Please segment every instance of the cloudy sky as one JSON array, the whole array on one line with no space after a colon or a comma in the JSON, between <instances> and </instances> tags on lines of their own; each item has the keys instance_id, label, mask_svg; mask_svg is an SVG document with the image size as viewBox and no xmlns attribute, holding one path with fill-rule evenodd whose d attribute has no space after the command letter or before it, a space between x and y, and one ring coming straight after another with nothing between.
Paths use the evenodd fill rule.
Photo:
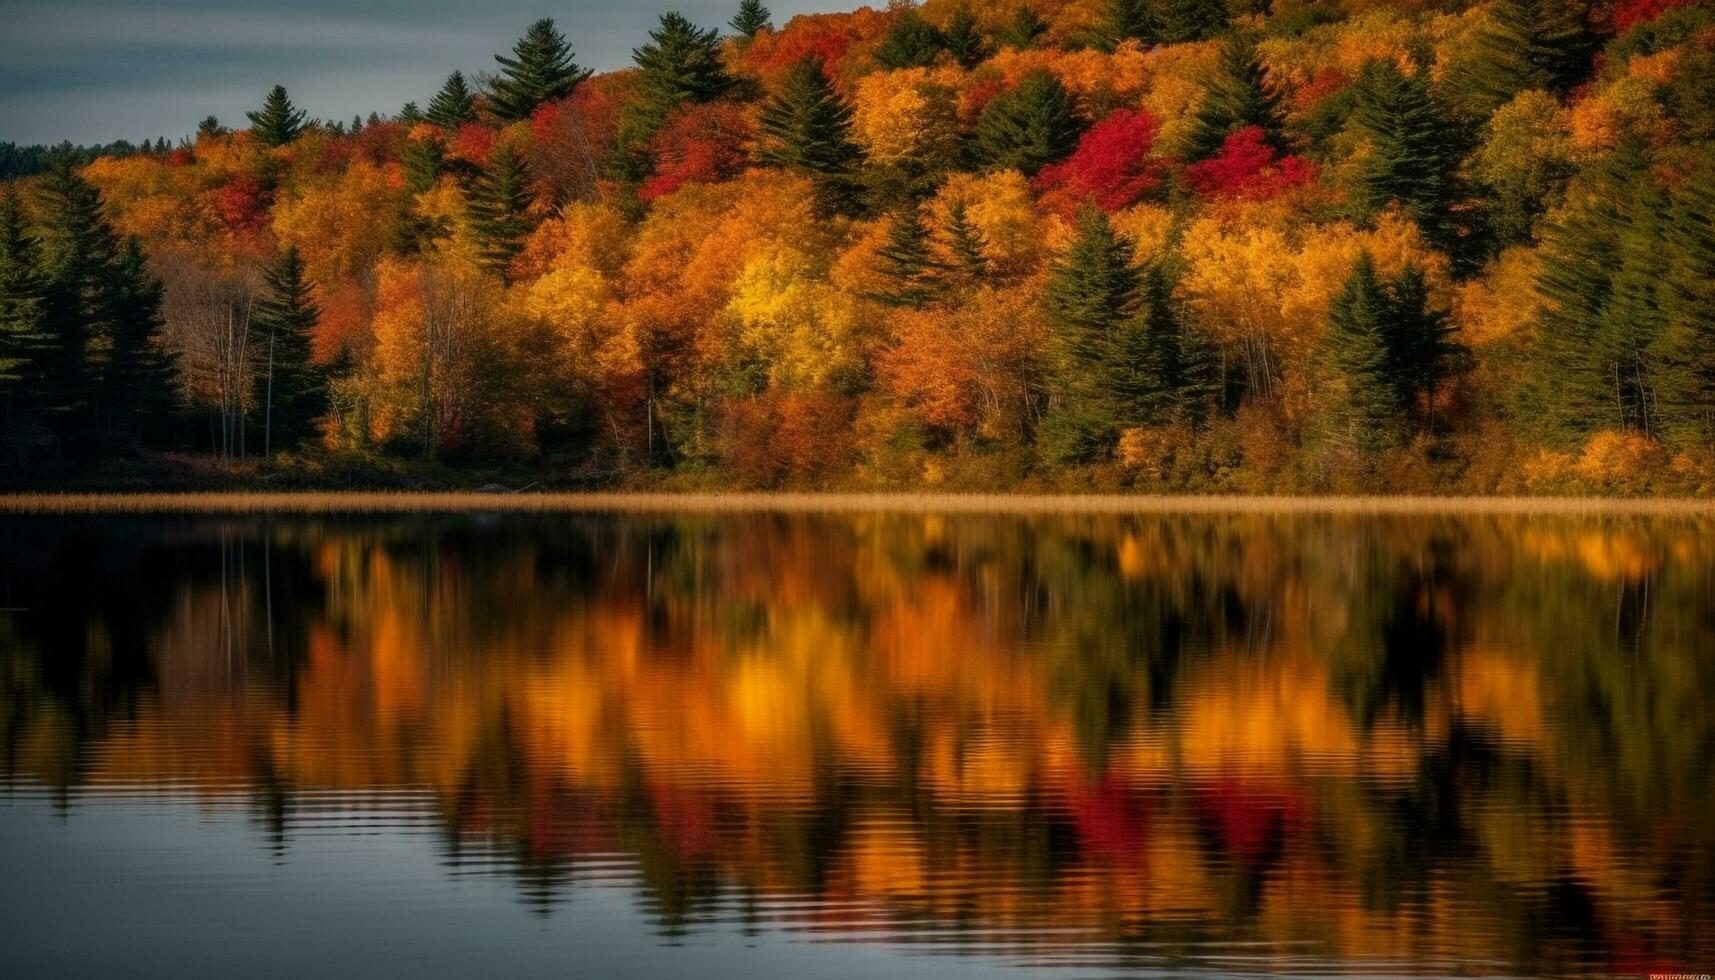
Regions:
<instances>
[{"instance_id":1,"label":"cloudy sky","mask_svg":"<svg viewBox=\"0 0 1715 980\"><path fill-rule=\"evenodd\" d=\"M295 102L313 116L343 120L372 111L391 112L410 99L425 104L451 69L490 70L494 52L506 51L534 18L552 16L569 38L580 63L600 69L621 67L662 9L675 8L703 26L723 26L736 9L737 0L338 0L0 0L0 21L7 39L0 46L0 140L19 143L90 142L188 135L207 114L238 125L273 84L286 84ZM777 25L795 13L857 6L848 0L772 0Z\"/></svg>"}]
</instances>

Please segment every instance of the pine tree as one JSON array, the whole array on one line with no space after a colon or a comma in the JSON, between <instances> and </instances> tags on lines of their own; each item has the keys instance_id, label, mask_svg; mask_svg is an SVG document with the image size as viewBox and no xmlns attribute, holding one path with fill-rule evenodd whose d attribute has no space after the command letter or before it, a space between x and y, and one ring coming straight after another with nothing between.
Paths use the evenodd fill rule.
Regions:
<instances>
[{"instance_id":1,"label":"pine tree","mask_svg":"<svg viewBox=\"0 0 1715 980\"><path fill-rule=\"evenodd\" d=\"M1095 38L1099 46L1110 51L1126 40L1137 40L1146 46L1159 42L1161 35L1153 5L1149 0L1110 0L1105 10Z\"/></svg>"},{"instance_id":2,"label":"pine tree","mask_svg":"<svg viewBox=\"0 0 1715 980\"><path fill-rule=\"evenodd\" d=\"M44 278L47 286L45 327L48 335L41 379L44 409L63 444L78 449L93 430L97 379L111 345L114 315L113 272L119 261L119 244L103 213L99 192L78 174L74 157L64 153L54 160L39 184Z\"/></svg>"},{"instance_id":3,"label":"pine tree","mask_svg":"<svg viewBox=\"0 0 1715 980\"><path fill-rule=\"evenodd\" d=\"M1055 264L1045 293L1045 305L1053 332L1053 362L1057 396L1043 434L1050 454L1064 462L1090 461L1111 447L1125 413L1115 388L1117 366L1136 354L1135 333L1125 328L1138 311L1143 287L1131 244L1114 232L1104 212L1087 206L1080 215L1075 238Z\"/></svg>"},{"instance_id":4,"label":"pine tree","mask_svg":"<svg viewBox=\"0 0 1715 980\"><path fill-rule=\"evenodd\" d=\"M543 18L533 23L515 45L512 56L494 55L502 72L493 85L490 108L496 118L506 122L526 119L543 103L567 97L592 72L575 64L572 50L551 19Z\"/></svg>"},{"instance_id":5,"label":"pine tree","mask_svg":"<svg viewBox=\"0 0 1715 980\"><path fill-rule=\"evenodd\" d=\"M998 96L988 104L978 122L975 135L978 155L989 165L998 169L1015 169L1032 176L1045 165L1065 157L1075 149L1084 127L1075 99L1049 71L1038 69L1027 74L1014 89Z\"/></svg>"},{"instance_id":6,"label":"pine tree","mask_svg":"<svg viewBox=\"0 0 1715 980\"><path fill-rule=\"evenodd\" d=\"M741 38L753 39L761 30L772 30L771 14L767 7L759 0L741 0L738 12L729 24Z\"/></svg>"},{"instance_id":7,"label":"pine tree","mask_svg":"<svg viewBox=\"0 0 1715 980\"><path fill-rule=\"evenodd\" d=\"M404 172L406 189L413 195L420 195L433 188L444 170L445 152L443 144L438 139L409 139L400 153L400 161Z\"/></svg>"},{"instance_id":8,"label":"pine tree","mask_svg":"<svg viewBox=\"0 0 1715 980\"><path fill-rule=\"evenodd\" d=\"M823 215L856 215L862 211L861 192L855 176L862 154L850 139L851 112L832 87L817 59L808 56L788 71L776 96L763 107L759 124L764 137L758 152L763 162L808 174L815 181L818 211Z\"/></svg>"},{"instance_id":9,"label":"pine tree","mask_svg":"<svg viewBox=\"0 0 1715 980\"><path fill-rule=\"evenodd\" d=\"M396 118L402 124L408 127L413 126L424 121L424 116L416 102L410 101L403 106Z\"/></svg>"},{"instance_id":10,"label":"pine tree","mask_svg":"<svg viewBox=\"0 0 1715 980\"><path fill-rule=\"evenodd\" d=\"M1389 447L1397 433L1401 407L1395 383L1395 357L1389 346L1388 326L1392 302L1376 274L1372 258L1367 251L1361 254L1344 286L1331 305L1325 351L1329 363L1343 383L1343 392L1332 402L1330 411L1331 435L1338 442L1368 453Z\"/></svg>"},{"instance_id":11,"label":"pine tree","mask_svg":"<svg viewBox=\"0 0 1715 980\"><path fill-rule=\"evenodd\" d=\"M1153 19L1161 41L1167 43L1179 43L1204 40L1218 35L1227 29L1228 12L1225 0L1155 0Z\"/></svg>"},{"instance_id":12,"label":"pine tree","mask_svg":"<svg viewBox=\"0 0 1715 980\"><path fill-rule=\"evenodd\" d=\"M1489 11L1489 19L1465 54L1454 63L1447 80L1458 105L1474 119L1483 120L1519 92L1529 89L1565 90L1587 73L1593 48L1593 37L1565 0L1499 0Z\"/></svg>"},{"instance_id":13,"label":"pine tree","mask_svg":"<svg viewBox=\"0 0 1715 980\"><path fill-rule=\"evenodd\" d=\"M505 277L512 260L517 257L534 226L529 210L532 198L528 171L522 158L510 144L503 143L494 150L489 167L477 180L468 206L473 227L481 243L482 258L489 267Z\"/></svg>"},{"instance_id":14,"label":"pine tree","mask_svg":"<svg viewBox=\"0 0 1715 980\"><path fill-rule=\"evenodd\" d=\"M426 116L427 121L444 130L455 131L463 125L477 119L475 96L468 86L462 72L455 70L447 78L441 89L430 101Z\"/></svg>"},{"instance_id":15,"label":"pine tree","mask_svg":"<svg viewBox=\"0 0 1715 980\"><path fill-rule=\"evenodd\" d=\"M1660 367L1660 403L1667 436L1678 445L1707 449L1715 445L1715 355L1715 262L1715 165L1705 162L1686 179L1673 206L1665 250L1671 257L1671 270L1663 283L1660 302L1664 323L1652 354Z\"/></svg>"},{"instance_id":16,"label":"pine tree","mask_svg":"<svg viewBox=\"0 0 1715 980\"><path fill-rule=\"evenodd\" d=\"M678 13L662 14L658 27L649 32L650 42L633 51L633 59L638 69L638 96L627 110L620 139L630 179L641 179L652 167L646 145L673 111L685 103L708 102L726 93L735 83L725 70L721 55L718 31L700 29Z\"/></svg>"},{"instance_id":17,"label":"pine tree","mask_svg":"<svg viewBox=\"0 0 1715 980\"><path fill-rule=\"evenodd\" d=\"M198 138L225 136L229 132L214 115L209 115L199 122L196 134Z\"/></svg>"},{"instance_id":18,"label":"pine tree","mask_svg":"<svg viewBox=\"0 0 1715 980\"><path fill-rule=\"evenodd\" d=\"M989 273L989 265L985 253L986 243L981 233L969 219L967 205L963 200L955 200L949 208L946 232L947 246L951 256L950 269L972 284L977 284L986 280Z\"/></svg>"},{"instance_id":19,"label":"pine tree","mask_svg":"<svg viewBox=\"0 0 1715 980\"><path fill-rule=\"evenodd\" d=\"M163 445L171 437L177 417L177 360L163 344L163 285L147 269L145 257L137 238L128 239L113 271L114 313L102 397L107 433L139 438L152 445Z\"/></svg>"},{"instance_id":20,"label":"pine tree","mask_svg":"<svg viewBox=\"0 0 1715 980\"><path fill-rule=\"evenodd\" d=\"M942 33L942 38L945 48L961 66L968 69L973 68L988 58L991 52L987 41L981 32L976 17L968 6L961 6L954 11Z\"/></svg>"},{"instance_id":21,"label":"pine tree","mask_svg":"<svg viewBox=\"0 0 1715 980\"><path fill-rule=\"evenodd\" d=\"M288 145L300 136L305 128L306 114L293 105L284 86L276 85L269 92L261 109L245 113L251 122L251 132L264 146L277 147Z\"/></svg>"},{"instance_id":22,"label":"pine tree","mask_svg":"<svg viewBox=\"0 0 1715 980\"><path fill-rule=\"evenodd\" d=\"M1392 362L1390 369L1398 402L1409 410L1414 409L1421 395L1424 399L1424 425L1432 433L1436 426L1435 408L1438 394L1444 382L1469 368L1469 350L1455 339L1456 328L1445 312L1431 307L1427 280L1422 268L1412 263L1389 285L1388 346Z\"/></svg>"},{"instance_id":23,"label":"pine tree","mask_svg":"<svg viewBox=\"0 0 1715 980\"><path fill-rule=\"evenodd\" d=\"M997 39L1001 44L1020 50L1024 50L1034 47L1040 38L1047 33L1048 25L1033 8L1026 6L1020 8L1013 18L1004 25L997 33Z\"/></svg>"},{"instance_id":24,"label":"pine tree","mask_svg":"<svg viewBox=\"0 0 1715 980\"><path fill-rule=\"evenodd\" d=\"M889 282L887 288L872 295L874 299L887 305L918 308L933 300L941 292L944 267L931 253L929 234L915 206L908 206L895 215L891 226L888 244L878 251L881 275Z\"/></svg>"},{"instance_id":25,"label":"pine tree","mask_svg":"<svg viewBox=\"0 0 1715 980\"><path fill-rule=\"evenodd\" d=\"M875 52L875 58L884 67L895 69L931 66L945 47L945 40L939 29L927 21L913 8L908 8L897 17Z\"/></svg>"},{"instance_id":26,"label":"pine tree","mask_svg":"<svg viewBox=\"0 0 1715 980\"><path fill-rule=\"evenodd\" d=\"M28 229L21 203L12 185L0 189L0 445L16 442L16 431L31 406L36 391L41 361L47 352L47 286L43 276L40 246Z\"/></svg>"},{"instance_id":27,"label":"pine tree","mask_svg":"<svg viewBox=\"0 0 1715 980\"><path fill-rule=\"evenodd\" d=\"M1279 97L1249 40L1235 36L1224 47L1219 71L1206 93L1192 121L1191 131L1186 140L1186 159L1193 161L1205 159L1219 152L1228 135L1246 127L1257 126L1263 129L1276 153L1287 149L1283 135L1284 119Z\"/></svg>"},{"instance_id":28,"label":"pine tree","mask_svg":"<svg viewBox=\"0 0 1715 980\"><path fill-rule=\"evenodd\" d=\"M250 402L253 414L252 426L262 431L265 457L276 450L294 450L316 434L317 423L328 410L329 400L327 373L312 360L312 335L319 313L304 279L304 267L296 248L287 247L266 274L267 296L257 303L252 322L257 332L261 353Z\"/></svg>"},{"instance_id":29,"label":"pine tree","mask_svg":"<svg viewBox=\"0 0 1715 980\"><path fill-rule=\"evenodd\" d=\"M1438 239L1447 219L1447 208L1453 197L1454 171L1459 162L1458 149L1434 105L1427 78L1421 73L1406 77L1390 59L1370 62L1358 80L1352 122L1369 143L1353 200L1370 216L1396 201L1432 239Z\"/></svg>"}]
</instances>

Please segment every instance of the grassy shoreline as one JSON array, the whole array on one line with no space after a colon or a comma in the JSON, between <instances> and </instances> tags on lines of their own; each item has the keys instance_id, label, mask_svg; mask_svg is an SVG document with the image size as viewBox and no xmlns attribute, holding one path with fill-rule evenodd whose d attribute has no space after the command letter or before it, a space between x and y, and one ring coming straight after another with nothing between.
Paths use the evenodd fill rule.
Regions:
<instances>
[{"instance_id":1,"label":"grassy shoreline","mask_svg":"<svg viewBox=\"0 0 1715 980\"><path fill-rule=\"evenodd\" d=\"M1715 517L1715 498L1521 497L1513 496L1285 496L1096 494L1070 495L975 493L632 492L514 493L409 491L305 492L33 493L0 494L0 515L138 513L417 513L480 511L587 513L909 513L932 514L1109 514L1506 515L1613 515Z\"/></svg>"}]
</instances>

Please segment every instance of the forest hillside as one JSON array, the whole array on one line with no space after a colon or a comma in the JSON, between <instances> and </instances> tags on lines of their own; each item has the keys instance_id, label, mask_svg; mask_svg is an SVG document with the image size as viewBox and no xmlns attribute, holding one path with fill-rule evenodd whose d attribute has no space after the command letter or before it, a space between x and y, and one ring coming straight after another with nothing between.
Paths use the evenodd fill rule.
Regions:
<instances>
[{"instance_id":1,"label":"forest hillside","mask_svg":"<svg viewBox=\"0 0 1715 980\"><path fill-rule=\"evenodd\" d=\"M936 0L773 21L760 0L745 0L720 27L665 13L622 72L580 68L577 39L543 19L487 66L465 66L416 103L350 120L312 120L266 78L247 121L206 119L178 144L3 149L0 200L0 472L9 487L132 466L348 485L500 473L547 485L1176 490L1242 492L1715 492L1715 3L1705 0L1371 2L1367 0Z\"/></svg>"}]
</instances>

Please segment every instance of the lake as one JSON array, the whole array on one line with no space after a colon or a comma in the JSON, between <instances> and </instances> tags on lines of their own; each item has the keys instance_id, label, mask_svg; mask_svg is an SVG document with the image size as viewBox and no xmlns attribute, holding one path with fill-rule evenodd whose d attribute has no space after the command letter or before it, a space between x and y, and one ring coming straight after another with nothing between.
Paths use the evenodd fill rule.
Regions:
<instances>
[{"instance_id":1,"label":"lake","mask_svg":"<svg viewBox=\"0 0 1715 980\"><path fill-rule=\"evenodd\" d=\"M494 514L0 516L0 975L515 975L697 977L1090 977L1174 974L1577 975L1715 971L1715 522L1702 516L842 513Z\"/></svg>"}]
</instances>

